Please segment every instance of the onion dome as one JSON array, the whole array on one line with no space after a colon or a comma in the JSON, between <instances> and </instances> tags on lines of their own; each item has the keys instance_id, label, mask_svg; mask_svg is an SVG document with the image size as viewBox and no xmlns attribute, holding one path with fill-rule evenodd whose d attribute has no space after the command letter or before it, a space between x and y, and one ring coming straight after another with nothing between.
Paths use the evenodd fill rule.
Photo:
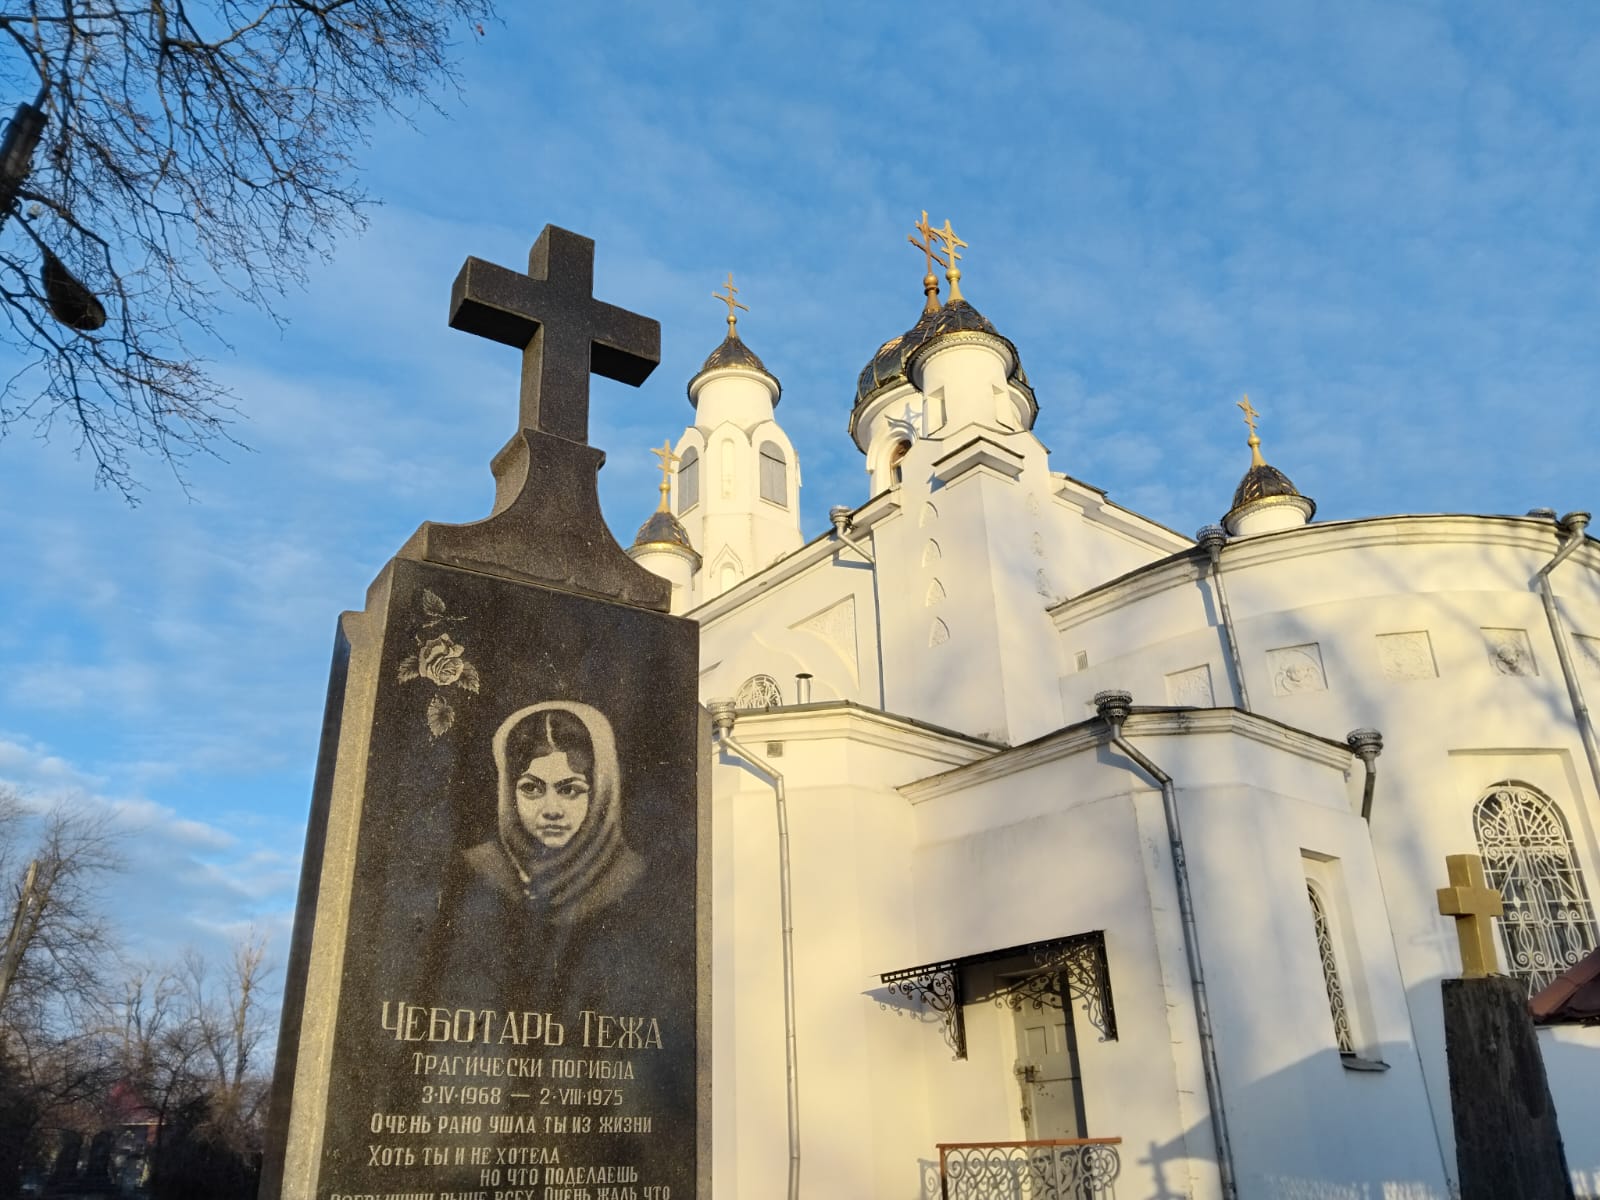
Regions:
<instances>
[{"instance_id":1,"label":"onion dome","mask_svg":"<svg viewBox=\"0 0 1600 1200\"><path fill-rule=\"evenodd\" d=\"M772 402L775 407L781 397L781 384L764 365L760 359L741 339L737 330L737 309L749 309L735 298L739 289L733 286L731 271L725 284L726 294L713 293L713 297L728 306L728 332L722 343L712 351L687 387L690 403L698 407L698 384L708 373L728 369L739 369L757 372L771 382L773 395Z\"/></svg>"},{"instance_id":2,"label":"onion dome","mask_svg":"<svg viewBox=\"0 0 1600 1200\"><path fill-rule=\"evenodd\" d=\"M859 375L855 406L858 410L881 390L908 380L911 361L925 348L947 335L958 333L982 333L999 339L1010 352L1012 365L1007 379L1033 398L1033 394L1014 344L998 332L992 323L963 299L950 301L932 311L926 311L911 329L883 344Z\"/></svg>"},{"instance_id":3,"label":"onion dome","mask_svg":"<svg viewBox=\"0 0 1600 1200\"><path fill-rule=\"evenodd\" d=\"M1242 479L1234 494L1232 507L1236 509L1253 502L1273 497L1301 497L1301 493L1283 472L1263 461L1251 466ZM1314 511L1314 502L1306 498L1311 503Z\"/></svg>"},{"instance_id":4,"label":"onion dome","mask_svg":"<svg viewBox=\"0 0 1600 1200\"><path fill-rule=\"evenodd\" d=\"M639 529L627 553L635 557L641 552L665 550L687 557L698 567L700 556L693 546L685 528L669 509L670 485L669 476L680 457L672 452L670 442L664 442L663 446L651 451L658 459L662 477L660 482L658 507Z\"/></svg>"},{"instance_id":5,"label":"onion dome","mask_svg":"<svg viewBox=\"0 0 1600 1200\"><path fill-rule=\"evenodd\" d=\"M1316 503L1301 493L1284 473L1266 462L1260 451L1260 440L1254 424L1258 415L1246 397L1237 405L1243 410L1250 433L1248 440L1252 461L1234 493L1232 507L1222 520L1231 533L1267 532L1273 529L1303 525L1315 516ZM1284 510L1269 517L1265 511Z\"/></svg>"},{"instance_id":6,"label":"onion dome","mask_svg":"<svg viewBox=\"0 0 1600 1200\"><path fill-rule=\"evenodd\" d=\"M700 557L691 544L689 536L684 527L672 513L664 510L656 510L639 529L630 549L634 551L662 548L686 552L698 561Z\"/></svg>"}]
</instances>

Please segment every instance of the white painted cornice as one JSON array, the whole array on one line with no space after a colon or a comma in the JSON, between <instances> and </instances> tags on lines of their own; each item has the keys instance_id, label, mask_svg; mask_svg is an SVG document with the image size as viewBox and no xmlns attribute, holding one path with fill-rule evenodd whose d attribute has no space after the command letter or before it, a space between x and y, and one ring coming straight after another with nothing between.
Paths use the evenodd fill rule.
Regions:
<instances>
[{"instance_id":1,"label":"white painted cornice","mask_svg":"<svg viewBox=\"0 0 1600 1200\"><path fill-rule=\"evenodd\" d=\"M1002 750L1000 744L847 701L829 701L739 714L734 730L735 737L753 746L759 741L807 742L838 741L881 748L958 767L993 755Z\"/></svg>"},{"instance_id":2,"label":"white painted cornice","mask_svg":"<svg viewBox=\"0 0 1600 1200\"><path fill-rule=\"evenodd\" d=\"M1402 515L1315 524L1228 541L1222 552L1222 568L1230 573L1307 556L1386 546L1497 546L1525 551L1540 564L1555 553L1559 539L1552 521L1537 518L1456 514ZM1203 554L1195 548L1134 570L1047 610L1058 631L1064 632L1120 607L1174 587L1191 585L1209 566ZM1571 559L1600 572L1600 551L1594 538L1585 536L1585 543Z\"/></svg>"},{"instance_id":3,"label":"white painted cornice","mask_svg":"<svg viewBox=\"0 0 1600 1200\"><path fill-rule=\"evenodd\" d=\"M985 468L1013 481L1021 475L1026 461L1024 455L979 432L932 463L932 476L942 483L948 484L969 471L979 468Z\"/></svg>"},{"instance_id":4,"label":"white painted cornice","mask_svg":"<svg viewBox=\"0 0 1600 1200\"><path fill-rule=\"evenodd\" d=\"M1271 719L1232 708L1135 710L1124 725L1124 735L1133 738L1205 735L1234 735L1345 773L1356 759L1346 746ZM898 788L911 804L917 804L1096 749L1108 742L1108 728L1096 717L985 758Z\"/></svg>"},{"instance_id":5,"label":"white painted cornice","mask_svg":"<svg viewBox=\"0 0 1600 1200\"><path fill-rule=\"evenodd\" d=\"M1086 517L1116 532L1122 533L1142 545L1171 552L1193 545L1192 539L1110 500L1104 490L1060 472L1052 472L1053 494L1057 500L1076 509Z\"/></svg>"}]
</instances>

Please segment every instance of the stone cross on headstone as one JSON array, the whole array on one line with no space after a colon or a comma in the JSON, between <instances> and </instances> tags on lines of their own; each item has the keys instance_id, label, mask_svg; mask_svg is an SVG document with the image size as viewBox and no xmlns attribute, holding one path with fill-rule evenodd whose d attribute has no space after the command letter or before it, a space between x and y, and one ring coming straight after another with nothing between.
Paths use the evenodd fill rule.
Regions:
<instances>
[{"instance_id":1,"label":"stone cross on headstone","mask_svg":"<svg viewBox=\"0 0 1600 1200\"><path fill-rule=\"evenodd\" d=\"M660 327L658 322L593 298L594 240L548 224L530 251L526 275L472 256L467 259L453 284L449 325L522 350L521 428L541 430L577 442L586 442L590 373L638 386L660 362Z\"/></svg>"},{"instance_id":2,"label":"stone cross on headstone","mask_svg":"<svg viewBox=\"0 0 1600 1200\"><path fill-rule=\"evenodd\" d=\"M1488 886L1480 856L1469 854L1447 855L1446 863L1451 886L1437 890L1438 912L1455 918L1464 978L1482 978L1493 974L1498 964L1493 937L1491 918L1504 915L1501 892Z\"/></svg>"}]
</instances>

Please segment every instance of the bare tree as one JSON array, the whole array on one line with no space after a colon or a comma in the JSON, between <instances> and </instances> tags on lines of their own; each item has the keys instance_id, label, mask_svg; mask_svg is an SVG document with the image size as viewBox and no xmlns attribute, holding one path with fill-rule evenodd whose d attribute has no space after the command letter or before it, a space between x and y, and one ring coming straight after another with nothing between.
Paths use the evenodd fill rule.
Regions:
<instances>
[{"instance_id":1,"label":"bare tree","mask_svg":"<svg viewBox=\"0 0 1600 1200\"><path fill-rule=\"evenodd\" d=\"M451 79L450 36L456 29L481 29L492 0L0 0L0 33L12 52L0 60L0 78L20 100L38 96L18 119L43 125L42 138L0 241L0 299L24 365L0 390L0 437L22 422L44 434L65 431L92 463L97 481L136 496L134 457L156 456L181 475L182 459L229 442L233 402L189 349L196 331L212 335L219 305L230 296L267 310L314 256L328 254L336 233L359 222L363 196L351 168L374 117L428 101L429 89Z\"/></svg>"},{"instance_id":2,"label":"bare tree","mask_svg":"<svg viewBox=\"0 0 1600 1200\"><path fill-rule=\"evenodd\" d=\"M207 1090L211 1097L211 1120L231 1132L254 1127L263 1095L258 1078L256 1051L267 1032L268 1022L261 992L269 971L265 936L252 930L234 943L232 957L219 989L210 982L208 965L195 951L185 955L183 977L187 1010L210 1068Z\"/></svg>"},{"instance_id":3,"label":"bare tree","mask_svg":"<svg viewBox=\"0 0 1600 1200\"><path fill-rule=\"evenodd\" d=\"M0 916L0 1197L15 1185L16 1172L38 1128L48 1120L64 1126L75 1124L105 1091L117 1072L116 1058L103 1034L105 984L113 973L113 946L99 898L99 883L118 865L114 833L103 818L59 807L30 819L14 792L0 788L0 879L5 879L8 905Z\"/></svg>"},{"instance_id":4,"label":"bare tree","mask_svg":"<svg viewBox=\"0 0 1600 1200\"><path fill-rule=\"evenodd\" d=\"M119 867L115 833L103 817L58 807L43 815L38 838L24 844L13 838L7 848L13 906L0 943L0 1050L6 1032L34 1028L47 1032L85 1026L84 1007L99 1002L113 947L100 903L99 888L105 876ZM15 815L21 809L13 793L0 797L0 807ZM21 822L13 815L10 819L13 829Z\"/></svg>"}]
</instances>

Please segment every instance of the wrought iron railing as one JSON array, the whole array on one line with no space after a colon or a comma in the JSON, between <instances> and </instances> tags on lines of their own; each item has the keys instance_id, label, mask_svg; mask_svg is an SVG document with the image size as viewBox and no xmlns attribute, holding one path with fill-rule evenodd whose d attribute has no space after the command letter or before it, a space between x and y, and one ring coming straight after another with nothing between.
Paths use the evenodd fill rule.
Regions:
<instances>
[{"instance_id":1,"label":"wrought iron railing","mask_svg":"<svg viewBox=\"0 0 1600 1200\"><path fill-rule=\"evenodd\" d=\"M1120 1138L1081 1139L949 1144L939 1144L940 1200L1107 1200L1115 1195L1114 1184L1120 1172Z\"/></svg>"}]
</instances>

